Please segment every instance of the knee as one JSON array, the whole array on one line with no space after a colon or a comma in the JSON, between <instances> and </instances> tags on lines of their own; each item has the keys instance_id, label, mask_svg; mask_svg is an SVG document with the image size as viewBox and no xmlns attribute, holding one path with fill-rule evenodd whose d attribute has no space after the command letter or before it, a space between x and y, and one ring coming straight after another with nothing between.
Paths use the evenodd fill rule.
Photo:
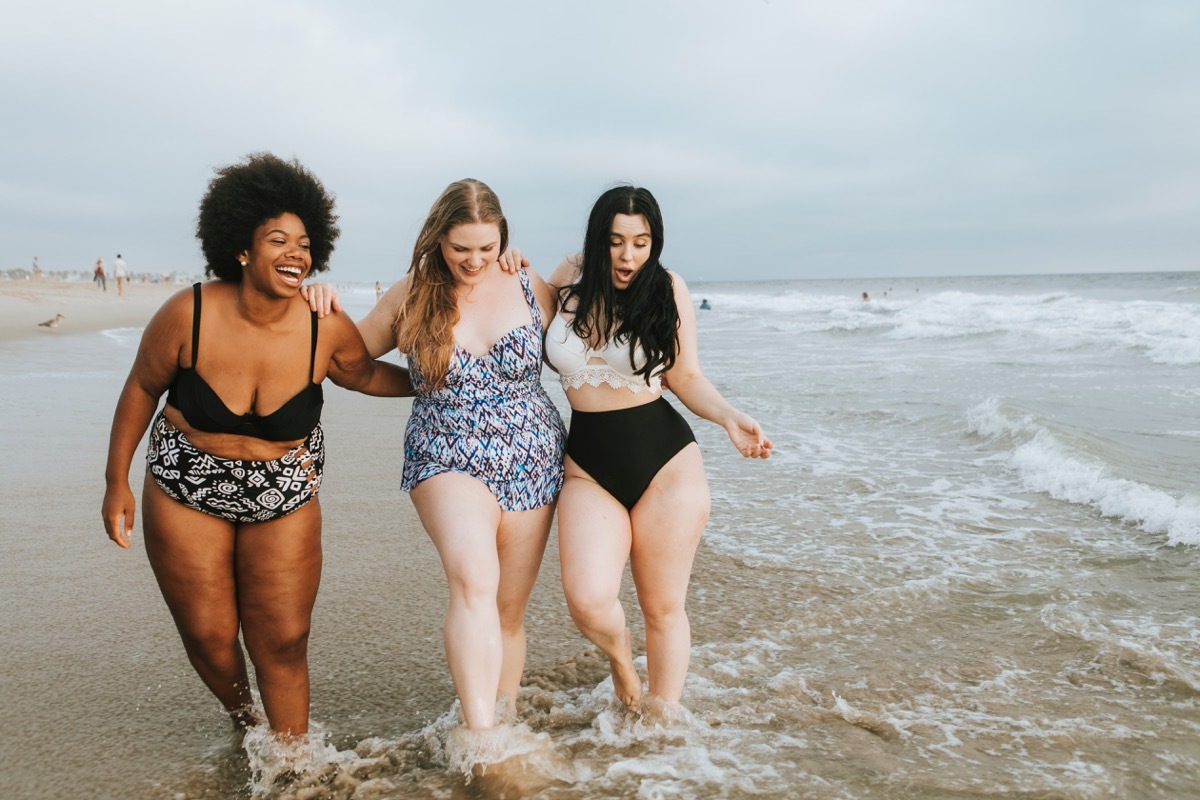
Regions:
<instances>
[{"instance_id":1,"label":"knee","mask_svg":"<svg viewBox=\"0 0 1200 800\"><path fill-rule=\"evenodd\" d=\"M617 602L617 597L604 592L580 589L568 590L565 593L570 616L578 627L591 627L598 621L604 618Z\"/></svg>"},{"instance_id":2,"label":"knee","mask_svg":"<svg viewBox=\"0 0 1200 800\"><path fill-rule=\"evenodd\" d=\"M237 627L219 626L194 626L187 628L179 628L186 652L206 658L219 658L223 657L238 647L238 631Z\"/></svg>"},{"instance_id":3,"label":"knee","mask_svg":"<svg viewBox=\"0 0 1200 800\"><path fill-rule=\"evenodd\" d=\"M251 659L257 666L264 660L279 664L303 661L307 658L307 647L309 636L309 626L291 630L276 630L269 636L256 643L247 637L247 649L250 653Z\"/></svg>"},{"instance_id":4,"label":"knee","mask_svg":"<svg viewBox=\"0 0 1200 800\"><path fill-rule=\"evenodd\" d=\"M451 601L473 607L483 604L495 605L499 586L499 575L498 568L492 565L465 563L458 566L447 574Z\"/></svg>"},{"instance_id":5,"label":"knee","mask_svg":"<svg viewBox=\"0 0 1200 800\"><path fill-rule=\"evenodd\" d=\"M506 607L502 605L499 609L499 617L502 631L506 636L519 635L524 631L525 607L522 603L520 606L515 605Z\"/></svg>"},{"instance_id":6,"label":"knee","mask_svg":"<svg viewBox=\"0 0 1200 800\"><path fill-rule=\"evenodd\" d=\"M642 604L642 608L646 629L669 630L688 625L688 620L683 602L653 602Z\"/></svg>"}]
</instances>

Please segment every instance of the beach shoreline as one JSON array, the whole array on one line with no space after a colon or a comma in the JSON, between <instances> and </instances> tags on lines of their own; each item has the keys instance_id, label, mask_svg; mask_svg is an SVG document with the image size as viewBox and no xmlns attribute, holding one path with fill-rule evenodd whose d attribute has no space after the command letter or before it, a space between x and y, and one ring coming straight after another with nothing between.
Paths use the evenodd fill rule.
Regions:
<instances>
[{"instance_id":1,"label":"beach shoreline","mask_svg":"<svg viewBox=\"0 0 1200 800\"><path fill-rule=\"evenodd\" d=\"M710 310L696 315L706 375L768 430L776 446L768 462L738 458L724 430L681 409L702 452L712 503L689 584L690 662L683 703L695 724L653 729L617 709L605 658L575 629L563 596L556 534L552 532L526 614L527 656L518 719L546 759L521 762L565 781L550 792L563 800L602 800L656 793L673 796L863 798L1193 797L1200 752L1200 665L1194 596L1200 534L1194 474L1200 467L1200 279L1167 275L929 279L891 282L889 296L856 280L709 285ZM251 796L249 753L230 738L228 717L192 668L147 559L139 512L131 552L109 542L100 520L109 428L144 326L163 297L187 286L158 286L119 302L82 281L60 293L0 281L2 301L39 312L13 342L0 342L0 409L8 461L0 606L6 608L0 698L8 723L1 737L10 796L71 800L82 795L141 799ZM442 640L448 589L441 561L400 483L410 402L327 388L322 419L327 455L321 497L323 570L309 648L312 726L328 745L323 769L266 797L464 797L478 793L446 754L458 713ZM645 625L626 570L621 593L639 672L646 676ZM35 328L58 310L104 331ZM348 314L360 319L374 295L355 286ZM144 484L144 443L129 468L135 496ZM542 378L560 411L569 413L554 374ZM76 293L79 310L50 305Z\"/></svg>"},{"instance_id":2,"label":"beach shoreline","mask_svg":"<svg viewBox=\"0 0 1200 800\"><path fill-rule=\"evenodd\" d=\"M125 286L124 296L118 296L115 281L111 281L107 291L102 290L92 282L61 280L43 278L26 280L0 280L0 343L40 335L72 335L125 327L143 327L168 297L187 287L176 283L130 283ZM53 329L39 324L53 318L58 314L64 315L62 321Z\"/></svg>"}]
</instances>

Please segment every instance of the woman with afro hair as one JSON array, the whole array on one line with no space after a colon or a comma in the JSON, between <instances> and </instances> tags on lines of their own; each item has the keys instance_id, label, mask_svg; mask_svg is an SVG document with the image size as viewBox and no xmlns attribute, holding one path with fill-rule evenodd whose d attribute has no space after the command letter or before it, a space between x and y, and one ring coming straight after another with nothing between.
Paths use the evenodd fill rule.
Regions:
<instances>
[{"instance_id":1,"label":"woman with afro hair","mask_svg":"<svg viewBox=\"0 0 1200 800\"><path fill-rule=\"evenodd\" d=\"M240 728L258 723L241 644L253 662L263 709L272 730L281 737L307 734L309 702L307 639L322 568L320 488L324 458L321 412L325 377L342 387L377 396L406 396L413 392L406 370L371 358L353 321L339 312L318 319L298 293L306 276L326 269L338 232L332 195L301 164L261 152L218 170L201 202L197 229L210 279L170 297L148 324L116 408L110 438L102 516L108 537L128 550L137 506L127 478L133 454L147 427L151 426L141 512L147 556L194 668Z\"/></svg>"}]
</instances>

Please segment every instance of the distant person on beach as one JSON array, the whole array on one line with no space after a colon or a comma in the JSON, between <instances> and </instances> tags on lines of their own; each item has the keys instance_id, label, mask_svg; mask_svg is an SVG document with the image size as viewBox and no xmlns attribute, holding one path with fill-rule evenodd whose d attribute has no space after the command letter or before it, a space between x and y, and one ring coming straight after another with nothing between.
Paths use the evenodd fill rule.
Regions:
<instances>
[{"instance_id":1,"label":"distant person on beach","mask_svg":"<svg viewBox=\"0 0 1200 800\"><path fill-rule=\"evenodd\" d=\"M96 265L94 271L94 283L100 286L101 289L106 292L106 276L102 258L97 258Z\"/></svg>"},{"instance_id":2,"label":"distant person on beach","mask_svg":"<svg viewBox=\"0 0 1200 800\"><path fill-rule=\"evenodd\" d=\"M117 283L118 293L118 297L123 296L123 291L124 285L129 276L126 264L119 252L113 264L113 273Z\"/></svg>"},{"instance_id":3,"label":"distant person on beach","mask_svg":"<svg viewBox=\"0 0 1200 800\"><path fill-rule=\"evenodd\" d=\"M33 259L32 270L33 278L36 280L40 280L42 272L38 262L38 258L36 255Z\"/></svg>"},{"instance_id":4,"label":"distant person on beach","mask_svg":"<svg viewBox=\"0 0 1200 800\"><path fill-rule=\"evenodd\" d=\"M281 738L306 734L309 722L308 635L322 568L320 489L325 453L321 424L324 379L372 395L397 396L413 392L405 369L371 359L353 322L342 313L317 319L297 293L307 274L325 270L338 233L333 199L303 166L264 153L218 170L201 202L197 230L211 280L172 295L149 322L116 409L110 438L102 516L108 537L128 550L136 508L127 476L135 449L153 417L142 497L142 523L147 555L194 669L240 728L259 723L238 631L253 664L268 724ZM154 415L163 393L167 404Z\"/></svg>"},{"instance_id":5,"label":"distant person on beach","mask_svg":"<svg viewBox=\"0 0 1200 800\"><path fill-rule=\"evenodd\" d=\"M375 302L378 303L382 296L382 291L380 282L376 280L375 285Z\"/></svg>"},{"instance_id":6,"label":"distant person on beach","mask_svg":"<svg viewBox=\"0 0 1200 800\"><path fill-rule=\"evenodd\" d=\"M869 297L868 293L866 291L862 292L862 300L863 302L867 302L869 301Z\"/></svg>"},{"instance_id":7,"label":"distant person on beach","mask_svg":"<svg viewBox=\"0 0 1200 800\"><path fill-rule=\"evenodd\" d=\"M701 302L700 307L699 305L700 310L711 310L711 306L710 306L708 301L705 297Z\"/></svg>"},{"instance_id":8,"label":"distant person on beach","mask_svg":"<svg viewBox=\"0 0 1200 800\"><path fill-rule=\"evenodd\" d=\"M560 289L560 309L546 334L546 358L559 375L572 410L558 523L562 579L570 614L581 632L609 657L616 695L631 711L641 708L642 682L634 667L630 636L619 594L625 563L629 563L645 622L649 691L667 712L680 702L690 657L690 630L685 603L692 562L709 515L710 497L700 450L686 421L661 394L667 387L696 415L722 426L742 456L768 458L773 445L755 420L728 404L700 369L693 304L683 279L660 264L664 226L657 202L648 190L621 185L602 194L590 213L582 253L561 263L548 283Z\"/></svg>"},{"instance_id":9,"label":"distant person on beach","mask_svg":"<svg viewBox=\"0 0 1200 800\"><path fill-rule=\"evenodd\" d=\"M524 614L540 566L563 477L564 424L540 382L543 332L554 312L554 294L533 271L504 272L497 261L508 245L508 226L499 201L490 188L475 179L452 183L433 205L417 239L407 276L391 287L358 326L374 358L396 349L406 355L417 394L405 432L402 483L441 559L450 587L444 627L444 642L449 668L468 729L477 732L495 727L498 700L514 711L525 659Z\"/></svg>"}]
</instances>

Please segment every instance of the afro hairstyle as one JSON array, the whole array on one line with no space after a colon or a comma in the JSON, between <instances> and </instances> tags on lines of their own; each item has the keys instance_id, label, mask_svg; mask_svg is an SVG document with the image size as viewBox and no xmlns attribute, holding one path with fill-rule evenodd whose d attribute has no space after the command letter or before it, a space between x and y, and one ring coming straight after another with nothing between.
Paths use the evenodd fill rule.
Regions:
<instances>
[{"instance_id":1,"label":"afro hairstyle","mask_svg":"<svg viewBox=\"0 0 1200 800\"><path fill-rule=\"evenodd\" d=\"M334 211L335 199L314 175L296 160L286 161L270 153L251 153L241 162L218 169L201 201L196 233L206 261L206 275L226 280L241 281L242 270L237 258L243 252L252 248L254 231L265 222L287 213L295 214L303 222L310 240L311 272L326 271L339 231Z\"/></svg>"}]
</instances>

